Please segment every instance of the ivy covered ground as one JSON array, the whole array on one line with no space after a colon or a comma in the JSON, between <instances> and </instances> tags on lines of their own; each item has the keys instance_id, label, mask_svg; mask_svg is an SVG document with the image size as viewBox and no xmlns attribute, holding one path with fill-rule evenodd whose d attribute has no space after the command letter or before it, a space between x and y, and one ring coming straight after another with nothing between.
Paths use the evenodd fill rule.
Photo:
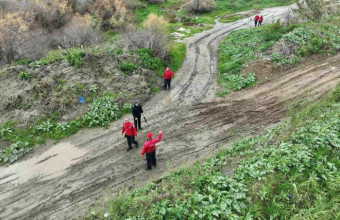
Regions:
<instances>
[{"instance_id":1,"label":"ivy covered ground","mask_svg":"<svg viewBox=\"0 0 340 220\"><path fill-rule=\"evenodd\" d=\"M307 22L285 26L278 21L276 23L255 28L238 30L231 33L220 43L220 49L218 67L219 74L218 81L220 88L218 95L221 96L231 93L253 85L257 82L256 73L242 74L241 73L248 63L254 60L260 60L269 59L273 65L292 65L300 62L302 58L310 56L314 54L334 54L340 50L340 36L339 32L340 22L340 16L331 16L314 22Z\"/></svg>"},{"instance_id":2,"label":"ivy covered ground","mask_svg":"<svg viewBox=\"0 0 340 220\"><path fill-rule=\"evenodd\" d=\"M86 219L330 219L340 219L340 159L340 85L336 90L325 96L320 100L300 108L290 107L290 117L261 136L246 138L236 142L212 158L201 163L197 161L193 167L186 167L130 193L122 193L108 203L104 210L93 210Z\"/></svg>"}]
</instances>

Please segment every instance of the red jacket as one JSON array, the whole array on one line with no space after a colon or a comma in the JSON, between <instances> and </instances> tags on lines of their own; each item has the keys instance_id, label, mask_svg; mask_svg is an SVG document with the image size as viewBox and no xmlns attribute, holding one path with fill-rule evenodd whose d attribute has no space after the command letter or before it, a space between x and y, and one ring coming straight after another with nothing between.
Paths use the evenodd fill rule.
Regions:
<instances>
[{"instance_id":1,"label":"red jacket","mask_svg":"<svg viewBox=\"0 0 340 220\"><path fill-rule=\"evenodd\" d=\"M162 133L159 133L158 138L150 140L150 141L145 142L142 150L141 153L142 157L145 153L150 153L154 151L155 149L155 147L156 143L160 142L162 139Z\"/></svg>"},{"instance_id":2,"label":"red jacket","mask_svg":"<svg viewBox=\"0 0 340 220\"><path fill-rule=\"evenodd\" d=\"M125 135L130 136L137 136L137 131L133 124L130 122L126 123L124 123L122 129L122 135L125 131Z\"/></svg>"},{"instance_id":3,"label":"red jacket","mask_svg":"<svg viewBox=\"0 0 340 220\"><path fill-rule=\"evenodd\" d=\"M163 76L164 79L171 79L172 76L175 76L175 74L170 70L167 71L166 69Z\"/></svg>"},{"instance_id":4,"label":"red jacket","mask_svg":"<svg viewBox=\"0 0 340 220\"><path fill-rule=\"evenodd\" d=\"M254 19L256 21L258 21L260 18L259 14L258 16L257 14Z\"/></svg>"},{"instance_id":5,"label":"red jacket","mask_svg":"<svg viewBox=\"0 0 340 220\"><path fill-rule=\"evenodd\" d=\"M263 17L259 17L259 21L262 22L263 21Z\"/></svg>"}]
</instances>

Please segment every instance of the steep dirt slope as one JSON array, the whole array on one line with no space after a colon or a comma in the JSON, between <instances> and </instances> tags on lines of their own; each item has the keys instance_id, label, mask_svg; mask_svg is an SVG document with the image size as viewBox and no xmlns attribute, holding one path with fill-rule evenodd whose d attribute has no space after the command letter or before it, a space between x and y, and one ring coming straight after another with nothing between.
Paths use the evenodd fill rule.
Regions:
<instances>
[{"instance_id":1,"label":"steep dirt slope","mask_svg":"<svg viewBox=\"0 0 340 220\"><path fill-rule=\"evenodd\" d=\"M246 133L257 133L269 126L280 121L286 115L285 108L287 102L303 97L317 98L340 82L340 55L323 59L299 66L275 81L268 82L230 95L224 98L214 99L216 62L216 50L219 40L229 32L237 28L250 27L249 18L230 24L217 24L215 28L186 40L188 47L188 55L184 64L173 83L174 87L171 92L164 91L159 94L145 106L149 123L144 125L144 131L140 132L138 140L143 143L145 134L150 131L157 132L162 129L165 139L158 145L158 167L151 172L145 171L145 160L140 155L140 148L126 153L126 144L120 133L121 120L112 124L109 129L100 129L84 130L56 145L48 145L37 148L23 160L5 167L0 167L0 219L71 219L79 215L83 215L90 211L86 207L94 203L96 199L100 199L111 194L108 189L117 190L127 186L131 188L140 186L165 174L173 169L209 155L220 147L225 146L233 140ZM281 7L266 10L262 13L268 18L280 15L284 16L289 7Z\"/></svg>"}]
</instances>

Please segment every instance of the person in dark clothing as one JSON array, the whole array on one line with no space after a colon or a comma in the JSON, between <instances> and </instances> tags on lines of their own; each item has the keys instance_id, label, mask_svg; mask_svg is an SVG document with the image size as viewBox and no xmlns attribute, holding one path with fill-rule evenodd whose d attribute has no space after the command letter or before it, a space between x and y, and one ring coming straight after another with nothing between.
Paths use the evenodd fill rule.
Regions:
<instances>
[{"instance_id":1,"label":"person in dark clothing","mask_svg":"<svg viewBox=\"0 0 340 220\"><path fill-rule=\"evenodd\" d=\"M153 134L152 133L148 133L147 136L147 140L144 144L143 148L141 152L141 156L143 156L145 154L146 154L147 166L146 170L150 170L152 169L152 165L155 166L156 166L156 144L162 140L162 131L160 131L158 137L159 138L152 139Z\"/></svg>"},{"instance_id":2,"label":"person in dark clothing","mask_svg":"<svg viewBox=\"0 0 340 220\"><path fill-rule=\"evenodd\" d=\"M129 146L127 150L128 151L130 151L132 148L132 143L135 144L136 148L138 148L138 143L135 139L137 138L137 131L133 124L130 122L128 118L125 118L125 121L122 127L122 135L127 138L128 146Z\"/></svg>"},{"instance_id":3,"label":"person in dark clothing","mask_svg":"<svg viewBox=\"0 0 340 220\"><path fill-rule=\"evenodd\" d=\"M132 114L134 118L134 124L136 129L139 128L137 129L143 130L141 126L141 115L143 114L143 110L141 105L140 104L140 100L136 99L133 106L132 107Z\"/></svg>"},{"instance_id":4,"label":"person in dark clothing","mask_svg":"<svg viewBox=\"0 0 340 220\"><path fill-rule=\"evenodd\" d=\"M255 26L255 28L258 24L260 17L261 16L257 15L254 17Z\"/></svg>"}]
</instances>

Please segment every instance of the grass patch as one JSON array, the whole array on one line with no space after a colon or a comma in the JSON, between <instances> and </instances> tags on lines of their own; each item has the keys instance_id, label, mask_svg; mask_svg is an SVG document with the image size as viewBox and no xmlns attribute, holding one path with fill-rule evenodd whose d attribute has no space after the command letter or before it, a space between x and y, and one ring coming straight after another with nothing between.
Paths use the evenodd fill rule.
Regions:
<instances>
[{"instance_id":1,"label":"grass patch","mask_svg":"<svg viewBox=\"0 0 340 220\"><path fill-rule=\"evenodd\" d=\"M181 66L185 58L186 54L186 48L185 44L177 42L173 42L171 46L170 47L169 55L170 59L170 63L169 65L172 70L176 72Z\"/></svg>"},{"instance_id":2,"label":"grass patch","mask_svg":"<svg viewBox=\"0 0 340 220\"><path fill-rule=\"evenodd\" d=\"M340 154L340 85L335 92L325 96L322 100L305 107L295 115L276 127L267 131L264 135L245 139L233 143L231 147L222 151L214 157L201 163L196 162L191 168L183 168L130 193L122 192L108 202L105 210L92 211L92 215L84 219L104 219L104 213L109 213L111 219L272 219L337 219L340 213L339 196L340 164L339 160ZM290 133L282 132L289 130L298 120L298 125ZM283 139L279 138L282 133L286 134ZM309 121L304 120L307 116L311 116Z\"/></svg>"},{"instance_id":3,"label":"grass patch","mask_svg":"<svg viewBox=\"0 0 340 220\"><path fill-rule=\"evenodd\" d=\"M160 88L158 87L151 87L151 92L154 93L158 93L160 90Z\"/></svg>"}]
</instances>

